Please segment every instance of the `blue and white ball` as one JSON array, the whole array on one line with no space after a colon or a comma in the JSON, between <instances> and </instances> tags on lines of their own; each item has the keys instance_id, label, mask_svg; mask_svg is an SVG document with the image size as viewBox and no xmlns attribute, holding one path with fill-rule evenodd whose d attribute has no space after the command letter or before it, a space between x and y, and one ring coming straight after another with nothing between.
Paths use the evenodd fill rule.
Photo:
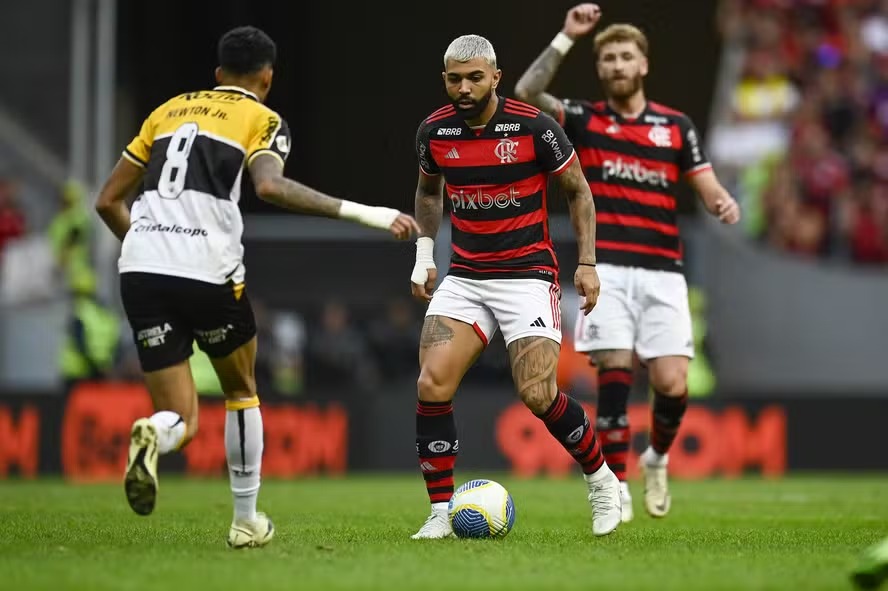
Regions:
<instances>
[{"instance_id":1,"label":"blue and white ball","mask_svg":"<svg viewBox=\"0 0 888 591\"><path fill-rule=\"evenodd\" d=\"M448 510L453 530L456 536L462 538L500 538L506 536L514 525L516 514L512 497L504 487L495 481L480 479L476 479L465 483L456 490L449 503Z\"/></svg>"}]
</instances>

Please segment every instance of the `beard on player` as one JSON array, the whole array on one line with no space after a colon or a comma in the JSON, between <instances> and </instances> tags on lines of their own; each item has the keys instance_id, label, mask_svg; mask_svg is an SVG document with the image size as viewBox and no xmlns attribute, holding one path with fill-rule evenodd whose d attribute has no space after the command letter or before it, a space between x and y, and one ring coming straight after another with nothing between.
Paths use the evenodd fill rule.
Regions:
<instances>
[{"instance_id":1,"label":"beard on player","mask_svg":"<svg viewBox=\"0 0 888 591\"><path fill-rule=\"evenodd\" d=\"M460 96L451 100L458 114L465 120L472 120L478 118L490 102L493 94L493 87L484 96L479 99L475 99L470 96Z\"/></svg>"},{"instance_id":2,"label":"beard on player","mask_svg":"<svg viewBox=\"0 0 888 591\"><path fill-rule=\"evenodd\" d=\"M603 80L605 92L609 98L618 101L624 101L634 96L642 90L643 86L642 76L638 74L631 76L623 74L617 74Z\"/></svg>"}]
</instances>

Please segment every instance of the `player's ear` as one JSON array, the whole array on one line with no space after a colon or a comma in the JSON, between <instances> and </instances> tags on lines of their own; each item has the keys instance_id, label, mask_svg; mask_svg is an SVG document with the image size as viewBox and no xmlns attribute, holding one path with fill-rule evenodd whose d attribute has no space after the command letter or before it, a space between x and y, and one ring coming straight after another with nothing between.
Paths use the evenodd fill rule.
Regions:
<instances>
[{"instance_id":1,"label":"player's ear","mask_svg":"<svg viewBox=\"0 0 888 591\"><path fill-rule=\"evenodd\" d=\"M492 89L496 89L501 80L502 76L502 70L498 69L494 72L493 78Z\"/></svg>"},{"instance_id":2,"label":"player's ear","mask_svg":"<svg viewBox=\"0 0 888 591\"><path fill-rule=\"evenodd\" d=\"M648 58L644 56L643 56L641 60L640 67L640 75L643 77L647 75L648 73L649 67Z\"/></svg>"},{"instance_id":3,"label":"player's ear","mask_svg":"<svg viewBox=\"0 0 888 591\"><path fill-rule=\"evenodd\" d=\"M222 68L218 66L215 70L215 77L217 84L222 84Z\"/></svg>"},{"instance_id":4,"label":"player's ear","mask_svg":"<svg viewBox=\"0 0 888 591\"><path fill-rule=\"evenodd\" d=\"M265 69L262 73L262 84L266 90L270 89L272 81L273 75L273 69L269 67Z\"/></svg>"}]
</instances>

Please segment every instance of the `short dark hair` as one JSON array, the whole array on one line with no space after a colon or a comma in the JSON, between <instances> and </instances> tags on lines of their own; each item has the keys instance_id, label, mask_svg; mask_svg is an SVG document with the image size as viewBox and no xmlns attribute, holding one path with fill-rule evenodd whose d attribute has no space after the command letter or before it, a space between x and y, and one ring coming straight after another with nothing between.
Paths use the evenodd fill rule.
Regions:
<instances>
[{"instance_id":1,"label":"short dark hair","mask_svg":"<svg viewBox=\"0 0 888 591\"><path fill-rule=\"evenodd\" d=\"M218 60L221 68L230 73L240 75L251 74L257 72L266 66L273 66L276 58L276 46L273 40L264 32L256 27L248 26L241 26L228 31L220 39L218 45Z\"/></svg>"}]
</instances>

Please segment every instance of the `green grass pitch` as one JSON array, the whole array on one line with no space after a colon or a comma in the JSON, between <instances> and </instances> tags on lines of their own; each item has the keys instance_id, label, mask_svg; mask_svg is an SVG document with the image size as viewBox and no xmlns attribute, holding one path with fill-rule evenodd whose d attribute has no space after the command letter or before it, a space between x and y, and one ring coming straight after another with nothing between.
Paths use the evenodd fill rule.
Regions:
<instances>
[{"instance_id":1,"label":"green grass pitch","mask_svg":"<svg viewBox=\"0 0 888 591\"><path fill-rule=\"evenodd\" d=\"M864 547L888 534L888 476L809 476L774 481L753 479L673 483L673 509L667 519L655 520L643 513L641 485L632 482L637 519L604 538L592 537L584 484L578 476L563 480L516 480L502 474L471 475L498 479L514 496L518 516L514 530L503 540L412 541L408 537L424 522L428 508L421 477L417 474L265 482L259 504L275 521L278 533L271 545L261 550L229 551L224 542L231 516L227 481L162 479L158 507L151 517L139 517L129 511L120 485L70 485L56 480L0 483L0 588L12 590L262 590L294 589L343 590L373 589L446 590L679 590L851 590L848 574ZM458 484L470 477L460 473Z\"/></svg>"}]
</instances>

